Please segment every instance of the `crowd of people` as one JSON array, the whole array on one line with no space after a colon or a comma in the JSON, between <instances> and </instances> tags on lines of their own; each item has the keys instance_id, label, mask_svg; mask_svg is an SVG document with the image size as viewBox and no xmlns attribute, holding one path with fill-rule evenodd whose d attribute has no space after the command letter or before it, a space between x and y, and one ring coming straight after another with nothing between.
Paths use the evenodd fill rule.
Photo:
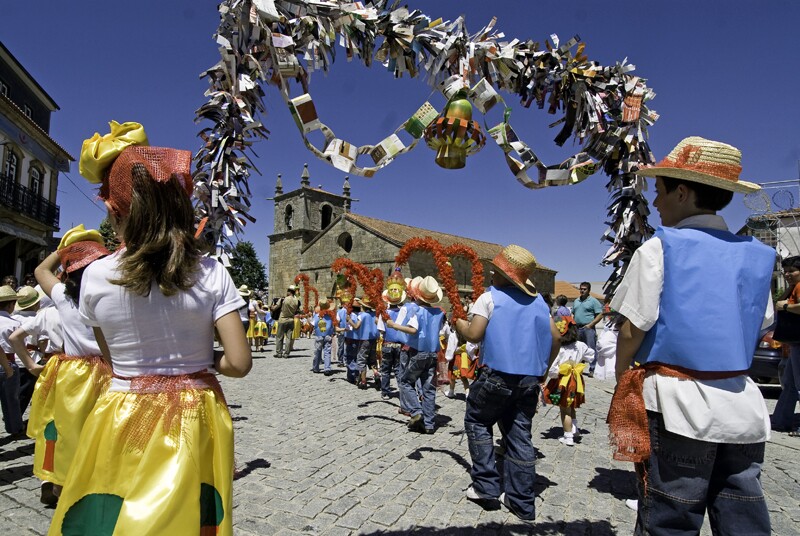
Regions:
<instances>
[{"instance_id":1,"label":"crowd of people","mask_svg":"<svg viewBox=\"0 0 800 536\"><path fill-rule=\"evenodd\" d=\"M251 370L251 351L263 351L272 332L275 336L274 358L288 358L303 330L315 339L311 373L330 375L338 365L354 387L379 390L383 400L398 396L408 432L435 434L437 391L452 399L459 381L467 394L464 423L472 465L466 498L489 510L504 506L522 521L533 522L536 454L530 432L539 403L558 405L565 448L581 441L576 410L587 401L585 376L618 381L607 419L616 459L634 462L639 485L636 534L698 534L707 512L714 532L769 534L771 522L759 478L770 429L799 434L793 427L800 382L800 343L791 337L783 391L771 420L760 391L746 375L760 330L772 324L777 307L780 323L800 313L800 256L781 260L788 291L775 303L769 290L776 252L753 239L733 235L717 212L730 202L734 193L758 190L738 177L739 152L726 144L688 137L660 163L637 173L654 178L662 227L635 252L615 296L601 305L584 282L571 310L564 295L550 301L530 282L537 262L527 249L510 244L491 261L491 286L467 308L467 319L449 317L441 306L445 292L434 276L403 278L399 270L390 275L382 297L388 308L384 319L368 296L321 298L311 312L303 312L294 285L269 305L244 284L237 288L222 264L202 257L194 235L189 152L149 146L141 124L112 122L110 134L87 139L80 155L81 174L96 183L123 246L110 254L97 231L73 227L21 288L7 278L0 288L0 398L5 429L13 440L26 435L35 440L33 473L42 480L42 502L57 505L49 534L95 534L101 524L105 533L182 534L189 527L232 535L233 430L217 374L241 378ZM504 455L504 475L499 475L495 456ZM500 451L494 446L494 428L501 434ZM27 429L22 415L30 407Z\"/></svg>"}]
</instances>

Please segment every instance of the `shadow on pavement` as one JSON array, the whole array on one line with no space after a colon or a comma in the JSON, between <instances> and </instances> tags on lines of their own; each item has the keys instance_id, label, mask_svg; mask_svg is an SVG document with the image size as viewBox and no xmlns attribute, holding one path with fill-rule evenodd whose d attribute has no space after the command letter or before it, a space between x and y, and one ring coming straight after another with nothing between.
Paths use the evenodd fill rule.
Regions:
<instances>
[{"instance_id":1,"label":"shadow on pavement","mask_svg":"<svg viewBox=\"0 0 800 536\"><path fill-rule=\"evenodd\" d=\"M633 471L618 469L611 469L599 467L595 467L596 474L588 484L588 487L596 490L601 493L605 493L610 494L616 498L622 500L634 498L637 496L635 473Z\"/></svg>"},{"instance_id":2,"label":"shadow on pavement","mask_svg":"<svg viewBox=\"0 0 800 536\"><path fill-rule=\"evenodd\" d=\"M568 522L550 520L528 524L522 522L498 523L481 523L476 526L454 527L443 528L427 527L419 525L410 530L395 530L377 531L361 533L363 536L398 535L461 536L467 534L474 536L492 536L500 534L527 535L585 535L598 536L613 535L617 533L616 527L606 520L597 521L579 520Z\"/></svg>"},{"instance_id":3,"label":"shadow on pavement","mask_svg":"<svg viewBox=\"0 0 800 536\"><path fill-rule=\"evenodd\" d=\"M32 477L33 464L24 465L0 470L0 481L9 484L24 479Z\"/></svg>"},{"instance_id":4,"label":"shadow on pavement","mask_svg":"<svg viewBox=\"0 0 800 536\"><path fill-rule=\"evenodd\" d=\"M268 468L272 465L268 461L262 458L258 458L247 462L243 468L235 471L234 474L234 480L237 480L246 476L253 472L256 469L264 468Z\"/></svg>"},{"instance_id":5,"label":"shadow on pavement","mask_svg":"<svg viewBox=\"0 0 800 536\"><path fill-rule=\"evenodd\" d=\"M357 420L362 421L369 419L377 419L384 420L401 424L405 424L408 422L405 420L401 420L380 415L360 415L362 416L357 416Z\"/></svg>"},{"instance_id":6,"label":"shadow on pavement","mask_svg":"<svg viewBox=\"0 0 800 536\"><path fill-rule=\"evenodd\" d=\"M429 447L420 447L411 452L406 458L417 461L421 460L423 453L429 452L432 453L441 453L450 456L454 461L460 465L468 472L471 468L471 464L463 457L449 450Z\"/></svg>"}]
</instances>

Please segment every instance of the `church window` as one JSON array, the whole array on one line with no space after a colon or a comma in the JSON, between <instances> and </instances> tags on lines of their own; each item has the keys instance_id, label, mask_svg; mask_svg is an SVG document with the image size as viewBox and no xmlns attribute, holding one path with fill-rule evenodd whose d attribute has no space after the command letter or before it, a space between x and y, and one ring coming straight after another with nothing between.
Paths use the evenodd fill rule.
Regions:
<instances>
[{"instance_id":1,"label":"church window","mask_svg":"<svg viewBox=\"0 0 800 536\"><path fill-rule=\"evenodd\" d=\"M324 204L321 208L320 213L321 211L321 230L326 229L330 224L332 220L333 209L330 205Z\"/></svg>"},{"instance_id":2,"label":"church window","mask_svg":"<svg viewBox=\"0 0 800 536\"><path fill-rule=\"evenodd\" d=\"M352 237L348 232L342 232L337 239L337 243L344 251L349 253L352 249L353 243Z\"/></svg>"},{"instance_id":3,"label":"church window","mask_svg":"<svg viewBox=\"0 0 800 536\"><path fill-rule=\"evenodd\" d=\"M293 229L293 208L291 205L287 205L285 211L285 225L288 231Z\"/></svg>"}]
</instances>

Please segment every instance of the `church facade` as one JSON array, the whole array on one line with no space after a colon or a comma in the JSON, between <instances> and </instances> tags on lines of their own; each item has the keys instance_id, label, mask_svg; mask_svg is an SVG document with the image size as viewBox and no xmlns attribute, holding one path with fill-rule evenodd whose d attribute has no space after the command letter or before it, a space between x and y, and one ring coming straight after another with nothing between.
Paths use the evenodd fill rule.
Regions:
<instances>
[{"instance_id":1,"label":"church facade","mask_svg":"<svg viewBox=\"0 0 800 536\"><path fill-rule=\"evenodd\" d=\"M335 276L330 267L337 257L347 257L372 269L378 267L388 277L394 268L394 258L407 240L414 237L432 237L447 246L457 243L465 244L476 251L484 266L484 286L490 285L488 262L502 250L502 245L467 238L355 214L351 212L352 201L349 181L345 179L342 194L335 194L310 185L307 165L302 173L300 188L284 193L279 174L274 197L274 233L270 235L269 270L269 285L271 297L283 296L297 274L308 274L310 283L319 290L320 295L333 296L335 289ZM437 270L431 254L416 251L402 271L405 277L432 275L437 278ZM463 258L451 259L460 295L465 296L471 294L471 264ZM556 271L539 265L533 279L539 291L553 293Z\"/></svg>"}]
</instances>

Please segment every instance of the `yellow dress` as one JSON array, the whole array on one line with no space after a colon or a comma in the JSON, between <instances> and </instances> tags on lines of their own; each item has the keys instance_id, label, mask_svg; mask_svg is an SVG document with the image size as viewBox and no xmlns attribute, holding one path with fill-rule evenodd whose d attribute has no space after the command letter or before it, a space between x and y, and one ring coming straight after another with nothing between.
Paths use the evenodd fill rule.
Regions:
<instances>
[{"instance_id":1,"label":"yellow dress","mask_svg":"<svg viewBox=\"0 0 800 536\"><path fill-rule=\"evenodd\" d=\"M68 470L79 448L79 438L85 422L92 411L99 396L107 389L111 376L110 366L99 356L74 357L61 354L49 359L37 381L32 398L27 433L35 442L33 474L40 479L60 485L65 483Z\"/></svg>"},{"instance_id":2,"label":"yellow dress","mask_svg":"<svg viewBox=\"0 0 800 536\"><path fill-rule=\"evenodd\" d=\"M216 377L206 372L180 376L148 376L133 378L128 388L126 381L115 379L109 391L100 397L94 410L87 420L80 439L81 456L74 460L50 527L49 535L103 535L126 536L194 534L232 536L233 429L229 412Z\"/></svg>"}]
</instances>

